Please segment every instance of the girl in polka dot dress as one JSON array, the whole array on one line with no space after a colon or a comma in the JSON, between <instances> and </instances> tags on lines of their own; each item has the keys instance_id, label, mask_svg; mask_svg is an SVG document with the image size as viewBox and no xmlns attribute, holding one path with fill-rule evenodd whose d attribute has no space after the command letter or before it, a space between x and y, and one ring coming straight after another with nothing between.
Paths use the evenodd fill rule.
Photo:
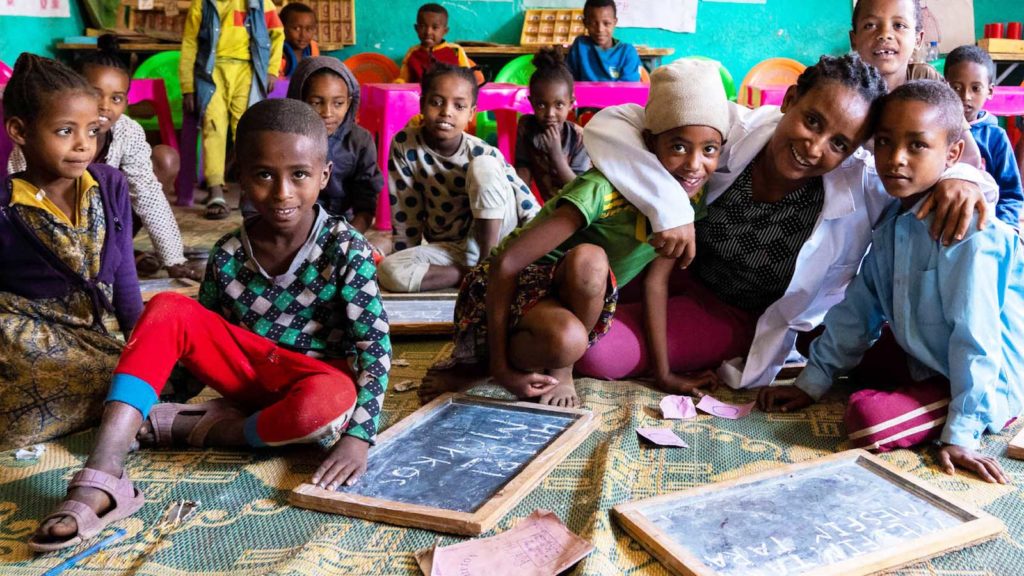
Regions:
<instances>
[{"instance_id":1,"label":"girl in polka dot dress","mask_svg":"<svg viewBox=\"0 0 1024 576\"><path fill-rule=\"evenodd\" d=\"M382 261L379 268L379 283L387 290L395 292L415 292L458 286L466 272L513 230L529 221L540 209L529 189L497 149L464 131L476 110L478 87L472 70L438 63L423 77L421 103L422 123L416 127L407 127L393 138L388 166L394 252Z\"/></svg>"}]
</instances>

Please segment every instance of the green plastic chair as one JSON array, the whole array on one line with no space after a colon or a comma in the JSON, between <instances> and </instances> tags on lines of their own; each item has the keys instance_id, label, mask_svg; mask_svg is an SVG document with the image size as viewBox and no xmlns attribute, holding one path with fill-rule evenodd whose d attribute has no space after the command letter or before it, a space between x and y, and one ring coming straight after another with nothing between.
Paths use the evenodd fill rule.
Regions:
<instances>
[{"instance_id":1,"label":"green plastic chair","mask_svg":"<svg viewBox=\"0 0 1024 576\"><path fill-rule=\"evenodd\" d=\"M718 61L712 58L698 55L684 57L690 59L710 61L718 64L721 80L727 96L729 100L735 102L738 95L734 80L730 72Z\"/></svg>"},{"instance_id":2,"label":"green plastic chair","mask_svg":"<svg viewBox=\"0 0 1024 576\"><path fill-rule=\"evenodd\" d=\"M936 69L941 75L944 75L944 69L946 60L945 56L937 59L930 62L929 63L932 67Z\"/></svg>"},{"instance_id":3,"label":"green plastic chair","mask_svg":"<svg viewBox=\"0 0 1024 576\"><path fill-rule=\"evenodd\" d=\"M524 86L528 86L531 77L536 69L532 64L533 54L526 54L517 57L505 64L495 77L493 82L500 83L509 83ZM482 112L477 115L476 124L476 135L492 144L496 142L497 124L493 114L488 112Z\"/></svg>"},{"instance_id":4,"label":"green plastic chair","mask_svg":"<svg viewBox=\"0 0 1024 576\"><path fill-rule=\"evenodd\" d=\"M141 79L163 79L171 110L173 123L176 129L180 129L182 122L182 100L179 76L180 51L168 51L155 54L144 61L135 71L132 78ZM157 118L136 119L147 131L158 130Z\"/></svg>"}]
</instances>

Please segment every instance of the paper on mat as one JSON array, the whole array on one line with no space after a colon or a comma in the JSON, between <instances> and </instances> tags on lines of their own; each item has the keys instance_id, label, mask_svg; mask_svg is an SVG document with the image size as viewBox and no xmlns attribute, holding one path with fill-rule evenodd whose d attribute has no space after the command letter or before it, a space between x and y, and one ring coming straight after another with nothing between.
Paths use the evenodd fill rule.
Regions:
<instances>
[{"instance_id":1,"label":"paper on mat","mask_svg":"<svg viewBox=\"0 0 1024 576\"><path fill-rule=\"evenodd\" d=\"M461 576L465 574L480 574L488 576L548 576L562 572L575 564L594 550L593 545L570 531L555 514L549 511L538 509L511 529L505 532L488 538L476 539L450 546L421 550L416 553L417 562L426 576Z\"/></svg>"},{"instance_id":2,"label":"paper on mat","mask_svg":"<svg viewBox=\"0 0 1024 576\"><path fill-rule=\"evenodd\" d=\"M716 399L709 395L705 395L696 406L699 409L712 415L735 420L749 415L755 404L754 402L738 405L726 404Z\"/></svg>"},{"instance_id":3,"label":"paper on mat","mask_svg":"<svg viewBox=\"0 0 1024 576\"><path fill-rule=\"evenodd\" d=\"M661 400L660 405L664 419L689 419L696 418L697 414L692 398L687 396L673 395L668 395Z\"/></svg>"},{"instance_id":4,"label":"paper on mat","mask_svg":"<svg viewBox=\"0 0 1024 576\"><path fill-rule=\"evenodd\" d=\"M649 441L661 446L672 447L677 447L688 448L689 446L686 442L679 438L677 434L670 429L666 428L637 428L636 432Z\"/></svg>"}]
</instances>

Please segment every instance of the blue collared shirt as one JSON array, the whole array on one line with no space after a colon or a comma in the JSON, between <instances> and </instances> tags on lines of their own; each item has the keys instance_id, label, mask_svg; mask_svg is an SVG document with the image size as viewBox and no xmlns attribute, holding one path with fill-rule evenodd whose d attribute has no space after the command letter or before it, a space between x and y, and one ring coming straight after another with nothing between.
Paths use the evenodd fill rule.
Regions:
<instances>
[{"instance_id":1,"label":"blue collared shirt","mask_svg":"<svg viewBox=\"0 0 1024 576\"><path fill-rule=\"evenodd\" d=\"M872 247L841 303L833 307L824 318L825 333L812 343L809 363L796 382L796 386L817 400L828 390L835 378L857 365L865 352L879 337L886 322L898 343L910 358L910 373L917 381L941 373L951 384L949 414L940 440L974 450L979 444L982 432L999 432L1009 420L1020 413L1022 402L1021 374L1024 367L1024 349L1017 340L1024 331L1024 256L1020 239L1010 227L994 219L980 232L973 222L965 239L947 247L929 237L930 217L918 221L913 210L902 210L896 203L887 210L872 235Z\"/></svg>"}]
</instances>

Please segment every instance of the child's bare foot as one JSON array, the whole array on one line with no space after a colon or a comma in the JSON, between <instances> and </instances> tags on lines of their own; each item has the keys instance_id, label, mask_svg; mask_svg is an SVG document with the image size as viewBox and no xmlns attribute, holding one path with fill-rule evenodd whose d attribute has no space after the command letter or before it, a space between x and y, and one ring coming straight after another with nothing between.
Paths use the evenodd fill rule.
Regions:
<instances>
[{"instance_id":1,"label":"child's bare foot","mask_svg":"<svg viewBox=\"0 0 1024 576\"><path fill-rule=\"evenodd\" d=\"M442 394L450 392L464 392L489 380L489 373L488 366L483 362L465 363L457 363L453 358L436 364L429 369L423 379L418 392L421 403L427 403Z\"/></svg>"},{"instance_id":2,"label":"child's bare foot","mask_svg":"<svg viewBox=\"0 0 1024 576\"><path fill-rule=\"evenodd\" d=\"M572 366L569 367L550 370L549 374L559 380L559 384L543 395L539 399L540 404L550 405L554 406L575 408L580 406L580 402L576 391L572 374Z\"/></svg>"}]
</instances>

